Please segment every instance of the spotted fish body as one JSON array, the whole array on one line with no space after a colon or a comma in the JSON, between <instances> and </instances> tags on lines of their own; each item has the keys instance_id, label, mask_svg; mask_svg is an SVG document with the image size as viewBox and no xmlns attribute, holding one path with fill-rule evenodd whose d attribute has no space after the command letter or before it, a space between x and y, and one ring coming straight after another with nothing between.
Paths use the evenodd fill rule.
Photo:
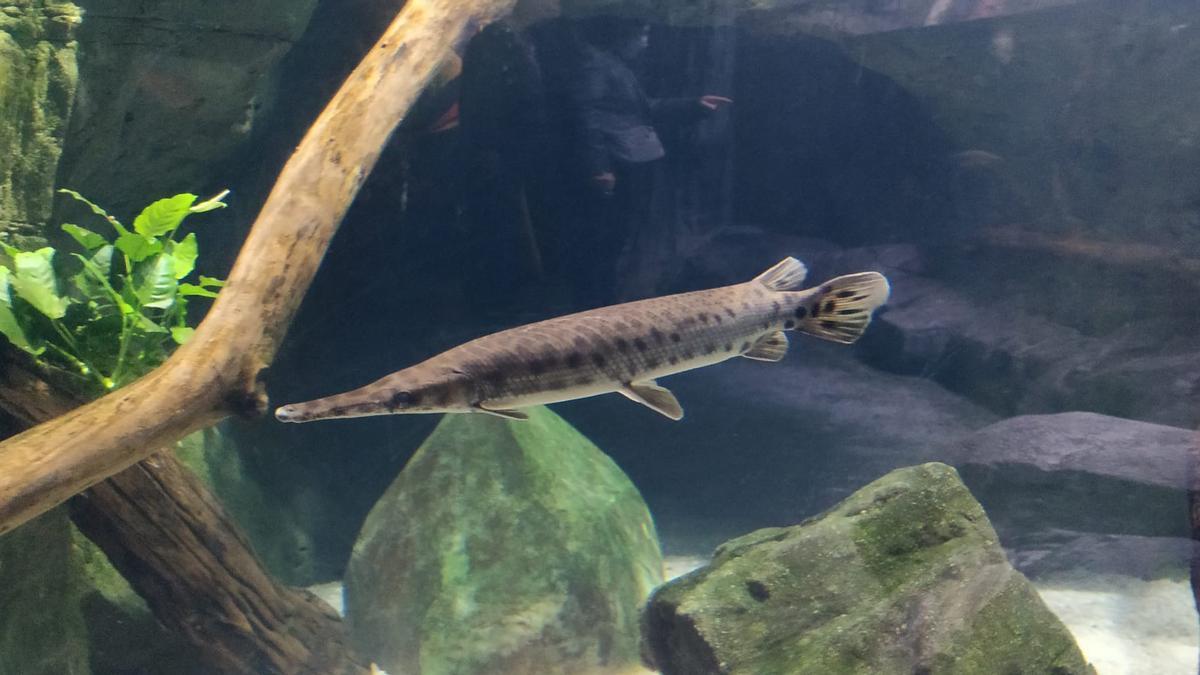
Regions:
<instances>
[{"instance_id":1,"label":"spotted fish body","mask_svg":"<svg viewBox=\"0 0 1200 675\"><path fill-rule=\"evenodd\" d=\"M655 383L656 378L714 364L738 356L770 361L782 360L789 345L784 331L795 330L832 341L852 343L865 331L874 310L886 301L890 289L884 276L871 271L839 277L817 287L799 290L806 272L801 262L789 257L747 283L662 297L596 309L517 327L473 340L354 391L279 408L275 415L282 421L298 422L330 418L417 412L483 412L520 420L526 417L519 408L618 392L675 420L684 414L673 394Z\"/></svg>"}]
</instances>

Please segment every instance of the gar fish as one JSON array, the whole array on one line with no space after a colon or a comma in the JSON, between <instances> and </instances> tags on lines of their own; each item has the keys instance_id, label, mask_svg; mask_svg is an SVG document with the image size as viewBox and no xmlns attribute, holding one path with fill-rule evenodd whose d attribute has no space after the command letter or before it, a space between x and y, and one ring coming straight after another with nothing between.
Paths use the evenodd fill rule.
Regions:
<instances>
[{"instance_id":1,"label":"gar fish","mask_svg":"<svg viewBox=\"0 0 1200 675\"><path fill-rule=\"evenodd\" d=\"M738 356L765 361L781 361L788 347L787 329L848 345L859 338L868 325L873 311L887 300L890 290L886 278L874 271L840 276L819 286L800 290L807 271L803 264L790 256L749 282L707 290L665 296L590 310L521 326L478 338L352 391L276 409L276 418L288 422L400 413L481 412L511 419L527 419L519 408L617 392L672 419L682 419L683 410L673 393L655 383L657 378L713 364Z\"/></svg>"}]
</instances>

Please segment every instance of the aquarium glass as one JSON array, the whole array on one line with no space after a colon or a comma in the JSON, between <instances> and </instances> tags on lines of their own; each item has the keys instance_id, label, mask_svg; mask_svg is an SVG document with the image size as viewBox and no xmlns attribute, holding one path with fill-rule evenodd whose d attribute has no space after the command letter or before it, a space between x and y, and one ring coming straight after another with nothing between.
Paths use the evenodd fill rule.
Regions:
<instances>
[{"instance_id":1,"label":"aquarium glass","mask_svg":"<svg viewBox=\"0 0 1200 675\"><path fill-rule=\"evenodd\" d=\"M266 304L267 365L226 379L216 414L183 406L158 469L133 468L0 537L0 675L386 672L395 675L1074 673L1169 675L1195 672L1200 646L1194 567L1200 365L1200 4L1186 0L543 0L383 3L294 0L202 3L23 0L0 14L0 433L0 459L31 438L15 434L141 378L179 345L204 332L243 268L269 287L301 268L312 276ZM318 222L338 224L330 242L280 265L255 260L242 244L269 226L309 247ZM103 424L162 424L134 404ZM367 126L382 105L397 111L374 136ZM282 177L304 171L305 189L276 188ZM402 81L414 95L383 97Z\"/></svg>"}]
</instances>

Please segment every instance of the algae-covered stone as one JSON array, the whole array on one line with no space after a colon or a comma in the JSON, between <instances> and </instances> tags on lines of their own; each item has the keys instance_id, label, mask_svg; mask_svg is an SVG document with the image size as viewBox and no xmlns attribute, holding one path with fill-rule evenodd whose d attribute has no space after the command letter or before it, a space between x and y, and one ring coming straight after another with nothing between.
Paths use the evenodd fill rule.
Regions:
<instances>
[{"instance_id":1,"label":"algae-covered stone","mask_svg":"<svg viewBox=\"0 0 1200 675\"><path fill-rule=\"evenodd\" d=\"M112 565L102 551L75 528L71 528L74 560L72 582L79 587L79 605L86 625L92 672L99 674L136 673L140 675L208 675L212 671L200 661L194 647L179 635L169 632L160 625L144 601Z\"/></svg>"},{"instance_id":2,"label":"algae-covered stone","mask_svg":"<svg viewBox=\"0 0 1200 675\"><path fill-rule=\"evenodd\" d=\"M79 604L80 586L72 556L71 527L63 509L56 509L0 537L0 675L85 675L89 672L88 637Z\"/></svg>"},{"instance_id":3,"label":"algae-covered stone","mask_svg":"<svg viewBox=\"0 0 1200 675\"><path fill-rule=\"evenodd\" d=\"M196 432L181 440L176 447L176 456L200 477L219 499L223 508L231 515L249 539L255 552L270 572L284 584L312 583L314 569L313 548L305 523L300 522L307 514L305 510L291 509L271 498L245 458L253 454L253 447L239 448L239 444L253 442L245 439L236 440L219 425Z\"/></svg>"},{"instance_id":4,"label":"algae-covered stone","mask_svg":"<svg viewBox=\"0 0 1200 675\"><path fill-rule=\"evenodd\" d=\"M858 673L868 674L1092 673L1069 632L1044 604L1028 581L1008 564L987 517L951 467L941 464L927 464L892 472L859 491L823 515L795 527L762 530L722 545L710 565L658 589L646 610L644 627L648 656L665 675L784 675Z\"/></svg>"},{"instance_id":5,"label":"algae-covered stone","mask_svg":"<svg viewBox=\"0 0 1200 675\"><path fill-rule=\"evenodd\" d=\"M74 99L77 81L76 49L74 30L79 21L78 9L69 3L40 0L15 0L0 8L0 234L5 241L25 245L38 235L43 222L50 216L54 180L62 150L66 127Z\"/></svg>"},{"instance_id":6,"label":"algae-covered stone","mask_svg":"<svg viewBox=\"0 0 1200 675\"><path fill-rule=\"evenodd\" d=\"M485 415L446 415L370 513L357 542L346 575L347 619L362 653L391 672L449 674L570 673L637 662L638 654L638 610L651 588L662 581L662 560L652 520L636 488L611 460L562 419L544 408L532 409L528 422L512 422Z\"/></svg>"}]
</instances>

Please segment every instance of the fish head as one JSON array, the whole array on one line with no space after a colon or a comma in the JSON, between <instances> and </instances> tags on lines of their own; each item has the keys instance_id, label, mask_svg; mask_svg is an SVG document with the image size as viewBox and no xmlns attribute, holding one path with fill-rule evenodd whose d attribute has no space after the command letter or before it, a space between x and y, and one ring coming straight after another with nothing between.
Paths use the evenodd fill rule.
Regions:
<instances>
[{"instance_id":1,"label":"fish head","mask_svg":"<svg viewBox=\"0 0 1200 675\"><path fill-rule=\"evenodd\" d=\"M475 393L467 377L455 372L435 370L418 365L392 374L358 389L311 401L281 406L275 412L276 419L283 422L305 422L318 420L393 414L408 414L471 411Z\"/></svg>"}]
</instances>

